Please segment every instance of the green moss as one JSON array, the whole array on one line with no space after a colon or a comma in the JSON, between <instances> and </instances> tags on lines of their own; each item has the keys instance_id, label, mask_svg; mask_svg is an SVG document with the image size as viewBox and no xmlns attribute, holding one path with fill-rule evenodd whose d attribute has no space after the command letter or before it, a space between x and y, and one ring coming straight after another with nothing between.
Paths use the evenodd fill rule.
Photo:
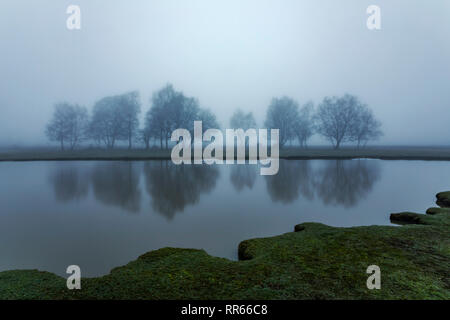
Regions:
<instances>
[{"instance_id":1,"label":"green moss","mask_svg":"<svg viewBox=\"0 0 450 320\"><path fill-rule=\"evenodd\" d=\"M337 228L315 223L304 223L295 227L296 232L287 233L276 237L245 240L239 246L239 255L242 261L234 261L210 256L202 250L165 248L147 253L126 265L112 270L110 274L102 277L82 279L82 290L69 291L65 287L65 279L45 272L31 271L10 271L0 273L0 299L7 299L450 299L450 293L450 245L449 236L450 214L445 210L432 215L406 214L415 223L399 227L389 226L376 226L345 228ZM373 263L381 267L382 290L368 290L366 286L367 277L366 268Z\"/></svg>"},{"instance_id":2,"label":"green moss","mask_svg":"<svg viewBox=\"0 0 450 320\"><path fill-rule=\"evenodd\" d=\"M450 213L450 208L438 208L435 207L427 209L426 214L433 215L441 213Z\"/></svg>"},{"instance_id":3,"label":"green moss","mask_svg":"<svg viewBox=\"0 0 450 320\"><path fill-rule=\"evenodd\" d=\"M439 193L436 195L437 199L436 203L441 207L448 208L450 208L450 191L445 191L447 192L443 192Z\"/></svg>"}]
</instances>

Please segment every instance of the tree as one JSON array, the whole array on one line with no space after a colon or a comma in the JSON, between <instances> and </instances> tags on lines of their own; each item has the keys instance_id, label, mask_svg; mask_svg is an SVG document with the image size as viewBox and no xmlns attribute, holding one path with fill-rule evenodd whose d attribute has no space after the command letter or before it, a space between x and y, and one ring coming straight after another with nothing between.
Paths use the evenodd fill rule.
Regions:
<instances>
[{"instance_id":1,"label":"tree","mask_svg":"<svg viewBox=\"0 0 450 320\"><path fill-rule=\"evenodd\" d=\"M315 119L317 124L317 132L322 135L332 143L337 150L343 142L354 141L355 137L354 133L358 122L358 111L361 105L357 97L347 94L342 97L325 97L323 101L319 106Z\"/></svg>"},{"instance_id":2,"label":"tree","mask_svg":"<svg viewBox=\"0 0 450 320\"><path fill-rule=\"evenodd\" d=\"M103 143L108 148L114 148L116 141L121 139L122 129L122 121L118 102L119 100L119 96L111 96L100 99L95 105L94 104L92 118L89 127L89 133L90 137L99 143Z\"/></svg>"},{"instance_id":3,"label":"tree","mask_svg":"<svg viewBox=\"0 0 450 320\"><path fill-rule=\"evenodd\" d=\"M136 135L138 127L138 114L140 110L139 96L138 92L130 92L120 95L106 97L98 101L94 106L92 119L89 128L89 133L91 138L100 143L104 143L106 147L113 148L118 140L128 140L128 147L131 148L133 139Z\"/></svg>"},{"instance_id":4,"label":"tree","mask_svg":"<svg viewBox=\"0 0 450 320\"><path fill-rule=\"evenodd\" d=\"M171 84L169 84L153 94L151 101L152 106L146 115L145 127L143 132L144 138L149 142L151 138L159 138L160 142L160 147L163 148L163 141L165 141L165 147L168 148L168 141L170 140L172 132L177 129L182 128L189 130L192 135L194 121L199 120L203 120L203 130L218 127L217 121L215 115L209 110L200 108L198 100L192 97L187 97L181 92L175 90Z\"/></svg>"},{"instance_id":5,"label":"tree","mask_svg":"<svg viewBox=\"0 0 450 320\"><path fill-rule=\"evenodd\" d=\"M307 141L314 133L314 120L313 118L314 106L312 102L308 102L300 109L295 127L295 133L301 147L307 147Z\"/></svg>"},{"instance_id":6,"label":"tree","mask_svg":"<svg viewBox=\"0 0 450 320\"><path fill-rule=\"evenodd\" d=\"M256 126L256 122L255 120L252 112L246 113L245 114L242 110L238 109L233 114L230 120L230 124L232 128L236 129L240 128L244 130L245 131L251 128L255 128Z\"/></svg>"},{"instance_id":7,"label":"tree","mask_svg":"<svg viewBox=\"0 0 450 320\"><path fill-rule=\"evenodd\" d=\"M358 115L357 124L354 128L353 136L354 134L354 139L357 143L358 149L361 145L361 144L365 145L369 141L378 139L383 134L380 128L381 124L374 116L372 111L365 105L361 105L358 109Z\"/></svg>"},{"instance_id":8,"label":"tree","mask_svg":"<svg viewBox=\"0 0 450 320\"><path fill-rule=\"evenodd\" d=\"M150 126L147 125L147 121L146 119L144 130L143 128L140 132L140 137L141 141L145 144L146 149L149 149L150 147L150 142L153 137L153 134Z\"/></svg>"},{"instance_id":9,"label":"tree","mask_svg":"<svg viewBox=\"0 0 450 320\"><path fill-rule=\"evenodd\" d=\"M198 113L197 120L203 121L202 122L202 128L203 132L209 129L219 129L219 125L216 118L215 114L214 114L208 109L200 109Z\"/></svg>"},{"instance_id":10,"label":"tree","mask_svg":"<svg viewBox=\"0 0 450 320\"><path fill-rule=\"evenodd\" d=\"M70 149L73 150L84 139L88 121L87 109L77 105L72 105L65 102L56 104L52 120L49 123L46 128L46 136L52 141L58 141L60 144L61 150L64 150L66 142L68 144Z\"/></svg>"},{"instance_id":11,"label":"tree","mask_svg":"<svg viewBox=\"0 0 450 320\"><path fill-rule=\"evenodd\" d=\"M118 97L119 101L120 117L121 117L122 125L121 138L128 141L128 148L131 149L133 140L136 136L138 129L139 124L138 115L141 109L139 99L139 93L135 91L128 93Z\"/></svg>"},{"instance_id":12,"label":"tree","mask_svg":"<svg viewBox=\"0 0 450 320\"><path fill-rule=\"evenodd\" d=\"M144 143L147 150L150 146L150 143L152 139L156 139L162 137L160 130L160 124L158 121L158 114L156 114L156 110L152 108L146 114L144 122L144 127L141 131L141 139ZM161 140L161 149L162 147L162 138Z\"/></svg>"},{"instance_id":13,"label":"tree","mask_svg":"<svg viewBox=\"0 0 450 320\"><path fill-rule=\"evenodd\" d=\"M295 134L296 123L298 119L298 103L291 98L285 96L281 98L273 98L268 108L266 117L265 126L269 129L279 129L279 146L282 147L289 141L295 138L296 132Z\"/></svg>"},{"instance_id":14,"label":"tree","mask_svg":"<svg viewBox=\"0 0 450 320\"><path fill-rule=\"evenodd\" d=\"M182 121L182 114L176 110L181 108L183 101L182 93L175 91L172 85L169 84L153 94L151 101L152 107L147 113L146 119L148 119L147 123L149 127L153 127L155 132L158 132L157 136L160 138L160 147L163 148L163 142L164 140L167 148L169 138L175 124Z\"/></svg>"}]
</instances>

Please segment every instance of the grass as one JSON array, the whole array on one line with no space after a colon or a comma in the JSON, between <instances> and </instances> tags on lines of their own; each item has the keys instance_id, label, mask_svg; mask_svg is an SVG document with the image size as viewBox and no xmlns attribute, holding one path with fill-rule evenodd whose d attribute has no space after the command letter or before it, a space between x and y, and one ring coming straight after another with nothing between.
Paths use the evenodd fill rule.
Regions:
<instances>
[{"instance_id":1,"label":"grass","mask_svg":"<svg viewBox=\"0 0 450 320\"><path fill-rule=\"evenodd\" d=\"M336 150L331 148L321 147L313 147L306 149L288 147L280 150L280 158L291 159L343 159L366 158L393 160L450 160L450 147L399 147L370 147L358 149L346 147ZM153 160L170 159L171 149L165 149L153 148L148 150L144 149L133 149L129 150L125 148L108 149L94 148L86 148L82 149L61 151L54 148L10 148L8 149L0 149L0 161L28 161L61 160Z\"/></svg>"},{"instance_id":2,"label":"grass","mask_svg":"<svg viewBox=\"0 0 450 320\"><path fill-rule=\"evenodd\" d=\"M17 148L13 149L8 149L0 150L0 161L33 161L74 160L153 160L170 159L170 150L160 149L133 149L119 148L111 149L91 148L72 150L66 150L62 151L54 148Z\"/></svg>"},{"instance_id":3,"label":"grass","mask_svg":"<svg viewBox=\"0 0 450 320\"><path fill-rule=\"evenodd\" d=\"M49 273L37 271L8 271L0 273L0 299L7 299L450 299L450 241L449 236L450 216L448 210L442 209L427 215L408 213L395 216L398 221L407 220L414 223L399 227L389 226L375 226L344 228L337 228L315 223L305 223L294 227L296 231L274 237L246 240L239 245L239 262L210 256L202 250L165 248L147 253L126 265L114 269L107 275L96 278L82 278L82 290L68 291L65 286L65 279ZM381 290L369 290L366 286L367 277L366 268L374 263L381 268Z\"/></svg>"}]
</instances>

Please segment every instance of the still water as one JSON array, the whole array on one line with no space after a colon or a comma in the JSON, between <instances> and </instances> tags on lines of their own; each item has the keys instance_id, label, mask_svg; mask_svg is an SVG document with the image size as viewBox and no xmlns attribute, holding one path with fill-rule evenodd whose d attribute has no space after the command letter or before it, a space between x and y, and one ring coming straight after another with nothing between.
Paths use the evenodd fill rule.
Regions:
<instances>
[{"instance_id":1,"label":"still water","mask_svg":"<svg viewBox=\"0 0 450 320\"><path fill-rule=\"evenodd\" d=\"M446 162L362 160L315 160L295 161L280 161L280 170L276 176L259 176L259 167L248 165L196 166L175 166L169 161L111 162L0 162L0 271L15 269L36 269L48 271L64 276L67 265L75 264L81 267L82 275L88 277L107 274L112 268L126 264L145 252L164 247L200 248L215 256L237 259L237 248L240 241L251 238L272 236L292 231L295 224L303 222L319 222L334 226L389 225L389 212L405 211L423 212L434 203L435 193L450 189L450 165Z\"/></svg>"}]
</instances>

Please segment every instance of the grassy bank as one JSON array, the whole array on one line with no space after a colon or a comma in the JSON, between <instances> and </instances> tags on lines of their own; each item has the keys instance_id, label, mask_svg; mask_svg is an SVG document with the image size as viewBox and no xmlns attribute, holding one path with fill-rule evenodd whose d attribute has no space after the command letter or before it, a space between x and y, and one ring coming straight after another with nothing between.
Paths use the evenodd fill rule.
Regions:
<instances>
[{"instance_id":1,"label":"grassy bank","mask_svg":"<svg viewBox=\"0 0 450 320\"><path fill-rule=\"evenodd\" d=\"M53 274L34 270L26 271L9 271L0 273L0 299L7 299L450 299L450 238L450 215L448 209L434 208L428 210L428 214L403 213L390 216L393 220L407 225L399 227L389 226L376 226L345 228L337 228L315 223L306 223L295 226L295 231L275 237L243 241L239 246L240 262L210 256L202 250L166 248L147 253L126 265L112 270L110 274L102 277L82 279L82 290L70 291L66 289L64 279ZM368 290L366 286L367 277L366 268L374 264L381 268L381 290ZM442 193L439 199L440 206L450 200L450 193Z\"/></svg>"},{"instance_id":2,"label":"grassy bank","mask_svg":"<svg viewBox=\"0 0 450 320\"><path fill-rule=\"evenodd\" d=\"M357 149L353 148L343 148L336 150L331 148L321 147L312 147L307 149L295 148L285 148L280 151L280 158L289 159L345 159L366 158L392 160L441 160L450 161L450 147L374 147ZM130 150L122 148L111 149L89 148L70 151L70 150L63 151L53 148L11 148L7 149L0 149L0 161L42 161L65 160L157 160L170 159L171 150L153 148L148 150L142 149L132 149Z\"/></svg>"}]
</instances>

